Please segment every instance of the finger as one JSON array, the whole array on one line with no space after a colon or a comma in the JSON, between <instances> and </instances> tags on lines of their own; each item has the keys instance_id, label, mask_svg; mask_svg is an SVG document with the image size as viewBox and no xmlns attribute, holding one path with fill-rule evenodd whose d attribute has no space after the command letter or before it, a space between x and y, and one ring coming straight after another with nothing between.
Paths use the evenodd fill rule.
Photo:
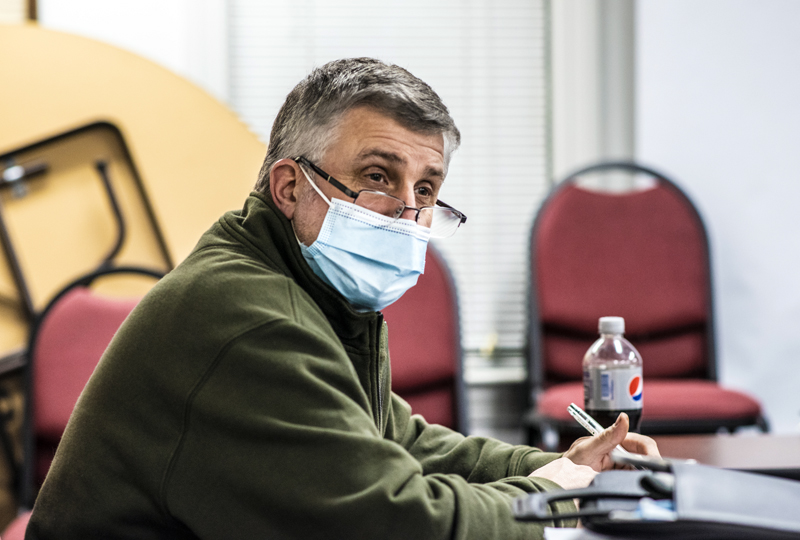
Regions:
<instances>
[{"instance_id":1,"label":"finger","mask_svg":"<svg viewBox=\"0 0 800 540\"><path fill-rule=\"evenodd\" d=\"M652 438L634 433L628 433L626 438L621 444L625 449L633 453L651 456L660 457L660 453L656 443Z\"/></svg>"},{"instance_id":2,"label":"finger","mask_svg":"<svg viewBox=\"0 0 800 540\"><path fill-rule=\"evenodd\" d=\"M629 425L629 419L626 413L621 412L614 424L605 429L599 436L598 439L600 439L603 451L608 452L624 441L628 433Z\"/></svg>"},{"instance_id":3,"label":"finger","mask_svg":"<svg viewBox=\"0 0 800 540\"><path fill-rule=\"evenodd\" d=\"M610 456L611 451L626 438L629 425L629 419L625 413L621 413L614 424L595 437L584 438L572 445L564 456L577 464L590 466L597 471L610 469L613 465Z\"/></svg>"}]
</instances>

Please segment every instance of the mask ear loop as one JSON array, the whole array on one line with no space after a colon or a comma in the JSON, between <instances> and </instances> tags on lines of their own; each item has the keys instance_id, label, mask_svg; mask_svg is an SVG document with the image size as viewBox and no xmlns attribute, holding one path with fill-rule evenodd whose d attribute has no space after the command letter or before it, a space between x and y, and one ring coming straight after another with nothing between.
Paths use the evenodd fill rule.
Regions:
<instances>
[{"instance_id":1,"label":"mask ear loop","mask_svg":"<svg viewBox=\"0 0 800 540\"><path fill-rule=\"evenodd\" d=\"M298 166L301 170L306 178L313 188L328 205L329 207L333 206L332 202L327 198L309 175L308 173L300 163Z\"/></svg>"},{"instance_id":2,"label":"mask ear loop","mask_svg":"<svg viewBox=\"0 0 800 540\"><path fill-rule=\"evenodd\" d=\"M298 166L310 184L313 188L328 205L330 207L332 207L332 202L324 195L320 189L309 175L302 165L298 164ZM308 247L299 239L296 232L293 219L289 221L292 227L295 238L298 244L304 247Z\"/></svg>"}]
</instances>

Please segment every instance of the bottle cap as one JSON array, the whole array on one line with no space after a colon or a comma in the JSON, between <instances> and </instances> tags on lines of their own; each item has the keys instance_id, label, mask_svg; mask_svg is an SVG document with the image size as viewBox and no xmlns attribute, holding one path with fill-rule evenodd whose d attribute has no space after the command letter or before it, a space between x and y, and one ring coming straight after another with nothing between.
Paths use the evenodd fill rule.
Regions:
<instances>
[{"instance_id":1,"label":"bottle cap","mask_svg":"<svg viewBox=\"0 0 800 540\"><path fill-rule=\"evenodd\" d=\"M605 317L600 317L598 325L600 334L623 334L625 330L625 322L623 317L613 316L609 316Z\"/></svg>"}]
</instances>

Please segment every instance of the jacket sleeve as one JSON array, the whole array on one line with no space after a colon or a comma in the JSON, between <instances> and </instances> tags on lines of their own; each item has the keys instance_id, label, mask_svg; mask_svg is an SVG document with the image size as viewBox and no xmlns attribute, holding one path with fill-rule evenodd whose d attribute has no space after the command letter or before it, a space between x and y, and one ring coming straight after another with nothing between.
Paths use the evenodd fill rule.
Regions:
<instances>
[{"instance_id":1,"label":"jacket sleeve","mask_svg":"<svg viewBox=\"0 0 800 540\"><path fill-rule=\"evenodd\" d=\"M184 524L195 536L206 539L317 538L446 539L541 538L544 525L515 522L511 509L512 500L527 493L558 488L551 482L518 476L473 484L468 478L493 479L501 469L523 473L529 466L528 450L512 450L488 440L458 454L471 457L472 465L451 465L435 473L436 453L421 450L427 444L453 448L452 435L427 437L424 427L418 436L404 435L400 443L382 437L374 424L367 399L353 367L334 334L312 321L276 321L247 330L223 348L186 398L184 428L163 481L161 493L163 510ZM480 456L505 455L504 465L492 466ZM575 508L568 500L552 508L558 514ZM487 473L476 471L485 462Z\"/></svg>"},{"instance_id":2,"label":"jacket sleeve","mask_svg":"<svg viewBox=\"0 0 800 540\"><path fill-rule=\"evenodd\" d=\"M385 435L399 443L421 464L424 474L440 472L460 475L472 483L482 483L491 482L514 476L527 476L536 469L560 457L561 453L551 453L527 446L507 444L495 439L482 437L466 437L461 434L443 426L427 423L421 415L411 415L411 407L401 398L393 393L391 413L387 430ZM541 489L547 489L546 485L541 485Z\"/></svg>"}]
</instances>

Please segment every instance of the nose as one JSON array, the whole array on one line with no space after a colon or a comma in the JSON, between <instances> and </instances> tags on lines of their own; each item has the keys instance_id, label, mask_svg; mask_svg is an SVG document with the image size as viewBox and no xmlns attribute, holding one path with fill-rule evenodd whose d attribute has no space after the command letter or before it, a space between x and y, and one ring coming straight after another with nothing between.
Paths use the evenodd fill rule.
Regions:
<instances>
[{"instance_id":1,"label":"nose","mask_svg":"<svg viewBox=\"0 0 800 540\"><path fill-rule=\"evenodd\" d=\"M406 207L400 217L401 219L416 220L417 211L408 208L415 208L417 205L413 182L405 182L402 187L394 196L400 199L405 203Z\"/></svg>"}]
</instances>

